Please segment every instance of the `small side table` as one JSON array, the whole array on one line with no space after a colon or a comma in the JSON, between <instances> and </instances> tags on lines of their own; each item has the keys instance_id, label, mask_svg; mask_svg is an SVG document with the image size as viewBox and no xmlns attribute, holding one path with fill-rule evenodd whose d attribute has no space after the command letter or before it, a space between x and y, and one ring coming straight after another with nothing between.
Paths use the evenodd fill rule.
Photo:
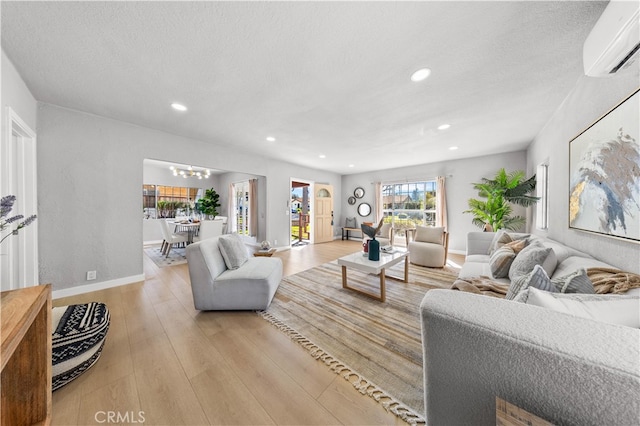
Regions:
<instances>
[{"instance_id":1,"label":"small side table","mask_svg":"<svg viewBox=\"0 0 640 426\"><path fill-rule=\"evenodd\" d=\"M276 248L272 248L268 250L259 250L255 252L254 251L254 256L257 257L270 257L276 252Z\"/></svg>"}]
</instances>

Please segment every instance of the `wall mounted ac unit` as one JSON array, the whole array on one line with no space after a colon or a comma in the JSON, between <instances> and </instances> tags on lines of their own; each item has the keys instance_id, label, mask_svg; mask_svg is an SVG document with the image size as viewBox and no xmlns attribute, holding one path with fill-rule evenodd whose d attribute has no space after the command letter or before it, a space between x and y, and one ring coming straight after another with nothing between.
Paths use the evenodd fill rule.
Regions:
<instances>
[{"instance_id":1,"label":"wall mounted ac unit","mask_svg":"<svg viewBox=\"0 0 640 426\"><path fill-rule=\"evenodd\" d=\"M640 47L640 0L611 0L605 9L584 43L583 54L584 71L587 76L602 77L612 75L621 69L625 68L638 59Z\"/></svg>"}]
</instances>

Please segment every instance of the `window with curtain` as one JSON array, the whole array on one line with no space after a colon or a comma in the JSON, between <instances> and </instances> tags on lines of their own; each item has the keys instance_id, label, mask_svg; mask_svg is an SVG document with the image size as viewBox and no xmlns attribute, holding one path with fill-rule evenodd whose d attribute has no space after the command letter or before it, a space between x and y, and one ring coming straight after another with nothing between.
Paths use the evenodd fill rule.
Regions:
<instances>
[{"instance_id":1,"label":"window with curtain","mask_svg":"<svg viewBox=\"0 0 640 426\"><path fill-rule=\"evenodd\" d=\"M536 205L536 228L544 230L548 229L548 216L549 218L548 209L548 164L544 163L537 166L536 178L537 176L536 196L540 198Z\"/></svg>"},{"instance_id":2,"label":"window with curtain","mask_svg":"<svg viewBox=\"0 0 640 426\"><path fill-rule=\"evenodd\" d=\"M235 220L233 221L234 229L230 230L230 232L236 232L241 235L250 235L250 213L252 200L250 194L250 184L248 180L246 181L233 183L233 198L234 202L233 207L233 211Z\"/></svg>"},{"instance_id":3,"label":"window with curtain","mask_svg":"<svg viewBox=\"0 0 640 426\"><path fill-rule=\"evenodd\" d=\"M381 184L381 191L382 211L385 223L392 223L395 230L402 230L410 228L414 228L418 225L429 226L435 226L436 222L437 194L437 182L434 180L426 181L386 184Z\"/></svg>"}]
</instances>

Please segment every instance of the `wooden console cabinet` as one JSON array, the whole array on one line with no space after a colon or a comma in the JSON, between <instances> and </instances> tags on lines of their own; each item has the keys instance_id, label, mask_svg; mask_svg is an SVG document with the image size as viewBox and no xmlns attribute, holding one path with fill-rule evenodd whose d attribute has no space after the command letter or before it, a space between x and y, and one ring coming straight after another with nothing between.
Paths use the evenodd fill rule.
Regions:
<instances>
[{"instance_id":1,"label":"wooden console cabinet","mask_svg":"<svg viewBox=\"0 0 640 426\"><path fill-rule=\"evenodd\" d=\"M1 327L0 331L1 343L0 423L13 426L37 424L50 425L51 415L52 373L51 286L47 284L16 290L0 292L1 305L0 312Z\"/></svg>"}]
</instances>

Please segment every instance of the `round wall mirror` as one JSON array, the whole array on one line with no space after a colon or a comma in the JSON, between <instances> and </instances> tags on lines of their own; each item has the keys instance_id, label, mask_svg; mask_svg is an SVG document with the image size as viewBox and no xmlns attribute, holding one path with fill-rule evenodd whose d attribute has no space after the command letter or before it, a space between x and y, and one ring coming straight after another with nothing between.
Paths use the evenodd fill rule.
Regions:
<instances>
[{"instance_id":1,"label":"round wall mirror","mask_svg":"<svg viewBox=\"0 0 640 426\"><path fill-rule=\"evenodd\" d=\"M354 196L350 196L348 199L348 204L350 205L354 205L356 202L356 198Z\"/></svg>"},{"instance_id":2,"label":"round wall mirror","mask_svg":"<svg viewBox=\"0 0 640 426\"><path fill-rule=\"evenodd\" d=\"M364 196L365 192L363 188L361 187L357 187L354 191L354 196L357 198L361 198Z\"/></svg>"},{"instance_id":3,"label":"round wall mirror","mask_svg":"<svg viewBox=\"0 0 640 426\"><path fill-rule=\"evenodd\" d=\"M361 216L368 216L371 212L371 206L367 203L361 203L357 208L358 214Z\"/></svg>"}]
</instances>

